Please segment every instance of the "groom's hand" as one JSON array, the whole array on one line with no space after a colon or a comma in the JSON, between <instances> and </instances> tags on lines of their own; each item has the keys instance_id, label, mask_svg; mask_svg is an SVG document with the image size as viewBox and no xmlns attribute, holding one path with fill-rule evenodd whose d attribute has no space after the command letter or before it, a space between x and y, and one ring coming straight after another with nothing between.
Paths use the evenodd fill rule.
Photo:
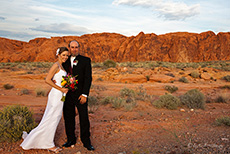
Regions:
<instances>
[{"instance_id":1,"label":"groom's hand","mask_svg":"<svg viewBox=\"0 0 230 154\"><path fill-rule=\"evenodd\" d=\"M78 99L80 102L80 104L82 104L86 103L87 99L87 97L81 95L81 97L80 95Z\"/></svg>"}]
</instances>

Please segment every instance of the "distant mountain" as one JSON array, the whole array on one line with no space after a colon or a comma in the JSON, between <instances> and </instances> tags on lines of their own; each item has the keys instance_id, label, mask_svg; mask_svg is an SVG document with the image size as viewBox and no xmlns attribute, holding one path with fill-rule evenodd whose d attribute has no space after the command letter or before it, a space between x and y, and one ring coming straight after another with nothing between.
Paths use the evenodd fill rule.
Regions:
<instances>
[{"instance_id":1,"label":"distant mountain","mask_svg":"<svg viewBox=\"0 0 230 154\"><path fill-rule=\"evenodd\" d=\"M0 62L31 61L55 61L56 59L55 53L58 47L64 46L68 46L69 41L76 40L80 42L81 53L89 57L95 62L102 62L108 59L111 59L118 62L135 61L157 61L180 62L198 62L207 61L226 60L230 60L230 32L221 32L216 35L213 31L209 31L198 34L197 33L181 32L170 33L161 35L152 34L145 34L141 32L136 36L127 37L116 33L98 33L79 36L69 36L45 38L36 38L27 42L12 40L4 38L0 38Z\"/></svg>"}]
</instances>

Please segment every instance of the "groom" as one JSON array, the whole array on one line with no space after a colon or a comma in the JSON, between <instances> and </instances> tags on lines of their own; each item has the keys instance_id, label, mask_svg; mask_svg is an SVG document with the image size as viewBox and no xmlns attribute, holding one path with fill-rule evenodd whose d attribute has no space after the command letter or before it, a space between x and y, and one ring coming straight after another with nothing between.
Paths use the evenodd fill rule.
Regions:
<instances>
[{"instance_id":1,"label":"groom","mask_svg":"<svg viewBox=\"0 0 230 154\"><path fill-rule=\"evenodd\" d=\"M65 147L72 147L76 144L75 129L75 115L76 117L75 107L77 107L79 115L80 127L80 137L84 147L88 149L89 150L94 150L94 148L91 144L90 137L90 124L88 116L88 102L87 98L89 94L91 84L92 80L92 73L91 62L90 58L83 56L79 54L79 49L80 45L77 41L73 40L68 45L71 55L65 63L63 63L63 66L66 71L74 76L78 75L77 76L78 81L77 88L75 91L70 91L66 94L66 98L64 103L63 112L65 124L66 133L67 137L67 142L62 146Z\"/></svg>"}]
</instances>

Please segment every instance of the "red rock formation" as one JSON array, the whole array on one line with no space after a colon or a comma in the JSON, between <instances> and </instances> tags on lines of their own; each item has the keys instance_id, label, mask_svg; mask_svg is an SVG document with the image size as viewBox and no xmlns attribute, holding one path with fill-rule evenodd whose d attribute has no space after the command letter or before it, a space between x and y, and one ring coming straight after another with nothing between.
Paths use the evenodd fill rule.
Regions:
<instances>
[{"instance_id":1,"label":"red rock formation","mask_svg":"<svg viewBox=\"0 0 230 154\"><path fill-rule=\"evenodd\" d=\"M81 52L85 55L91 57L92 61L98 62L102 62L107 59L111 59L118 62L133 61L158 61L181 62L195 62L221 60L230 60L230 32L221 32L216 35L215 33L209 31L198 34L194 33L182 32L170 33L162 35L150 34L145 34L141 32L136 36L127 37L116 33L99 33L83 35L81 37L75 36L54 37L48 38L38 38L25 42L7 39L5 38L0 38L0 62L30 61L55 61L55 53L57 48L61 46L67 46L69 41L74 39L79 41L81 45Z\"/></svg>"}]
</instances>

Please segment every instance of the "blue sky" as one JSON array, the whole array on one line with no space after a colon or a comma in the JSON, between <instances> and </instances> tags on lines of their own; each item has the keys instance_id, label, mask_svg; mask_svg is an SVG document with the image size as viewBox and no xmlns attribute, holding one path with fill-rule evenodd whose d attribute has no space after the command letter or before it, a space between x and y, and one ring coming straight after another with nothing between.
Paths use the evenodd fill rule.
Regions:
<instances>
[{"instance_id":1,"label":"blue sky","mask_svg":"<svg viewBox=\"0 0 230 154\"><path fill-rule=\"evenodd\" d=\"M154 33L158 35L173 32L186 32L199 33L207 31L212 31L216 33L221 32L230 32L230 0L64 0L9 0L0 0L0 37L26 41L39 37L44 37L49 38L52 36L80 36L84 34L100 33L104 32L117 33L127 36L135 36L141 31L147 34L150 33Z\"/></svg>"}]
</instances>

